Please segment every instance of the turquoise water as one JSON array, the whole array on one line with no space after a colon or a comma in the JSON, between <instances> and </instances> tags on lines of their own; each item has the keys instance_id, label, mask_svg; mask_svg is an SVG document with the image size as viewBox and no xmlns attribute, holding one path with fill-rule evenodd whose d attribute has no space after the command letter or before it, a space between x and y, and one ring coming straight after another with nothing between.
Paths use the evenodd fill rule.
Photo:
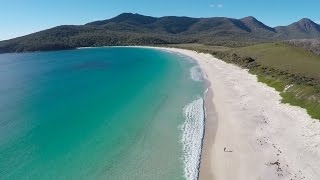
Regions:
<instances>
[{"instance_id":1,"label":"turquoise water","mask_svg":"<svg viewBox=\"0 0 320 180\"><path fill-rule=\"evenodd\" d=\"M0 179L30 179L34 180L59 179L164 179L194 179L197 172L201 131L203 119L202 103L203 83L196 75L195 71L199 71L194 62L188 58L181 55L152 49L136 48L90 48L67 51L17 54L0 54Z\"/></svg>"}]
</instances>

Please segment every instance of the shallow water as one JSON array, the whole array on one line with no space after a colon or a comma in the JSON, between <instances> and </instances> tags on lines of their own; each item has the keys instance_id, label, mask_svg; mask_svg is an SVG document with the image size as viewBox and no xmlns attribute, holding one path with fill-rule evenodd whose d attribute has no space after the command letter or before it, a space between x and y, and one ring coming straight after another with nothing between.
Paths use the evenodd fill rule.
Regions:
<instances>
[{"instance_id":1,"label":"shallow water","mask_svg":"<svg viewBox=\"0 0 320 180\"><path fill-rule=\"evenodd\" d=\"M202 95L204 86L195 63L187 57L172 53L152 49L136 48L92 48L66 51L0 55L0 179L153 179L194 179L197 172L199 149L199 142L204 134L199 127L203 126L203 111L196 107L190 108L190 103L194 105L203 106ZM187 109L196 111L198 115L186 111ZM199 128L188 129L192 124ZM186 151L186 147L193 147L190 151Z\"/></svg>"}]
</instances>

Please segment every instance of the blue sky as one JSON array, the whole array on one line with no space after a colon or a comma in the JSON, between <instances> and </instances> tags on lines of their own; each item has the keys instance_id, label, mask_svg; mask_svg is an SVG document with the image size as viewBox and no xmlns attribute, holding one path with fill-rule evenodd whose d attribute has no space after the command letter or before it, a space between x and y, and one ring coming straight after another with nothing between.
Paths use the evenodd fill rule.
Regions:
<instances>
[{"instance_id":1,"label":"blue sky","mask_svg":"<svg viewBox=\"0 0 320 180\"><path fill-rule=\"evenodd\" d=\"M304 17L306 17L320 23L320 15L319 11L320 5L320 0L226 0L49 0L0 0L0 40L4 40L38 31L59 25L66 24L82 24L93 21L110 18L124 12L131 12L154 16L165 16L170 15L181 16L204 17L211 17L220 16L236 18L241 18L247 16L254 16L259 20L270 26L287 25Z\"/></svg>"}]
</instances>

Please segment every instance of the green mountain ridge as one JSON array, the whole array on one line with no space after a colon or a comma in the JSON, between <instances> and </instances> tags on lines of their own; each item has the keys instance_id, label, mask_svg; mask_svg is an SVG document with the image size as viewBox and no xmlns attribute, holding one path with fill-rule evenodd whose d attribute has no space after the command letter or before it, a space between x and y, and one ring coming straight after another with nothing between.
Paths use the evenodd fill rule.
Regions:
<instances>
[{"instance_id":1,"label":"green mountain ridge","mask_svg":"<svg viewBox=\"0 0 320 180\"><path fill-rule=\"evenodd\" d=\"M251 16L240 19L222 17L202 18L180 17L175 16L153 17L130 13L124 13L113 18L105 20L88 23L84 25L68 25L58 26L53 28L28 35L0 42L0 53L18 52L41 51L68 49L90 46L138 45L172 44L187 43L197 43L214 45L235 46L242 46L256 43L295 39L309 39L320 38L320 26L309 19L303 19L297 22L287 26L281 26L273 28L266 25Z\"/></svg>"}]
</instances>

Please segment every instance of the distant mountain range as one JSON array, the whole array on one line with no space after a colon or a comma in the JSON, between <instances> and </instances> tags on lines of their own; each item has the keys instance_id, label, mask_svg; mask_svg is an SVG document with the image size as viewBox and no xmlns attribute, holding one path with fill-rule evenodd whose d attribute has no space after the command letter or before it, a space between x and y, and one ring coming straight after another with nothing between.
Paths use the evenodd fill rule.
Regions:
<instances>
[{"instance_id":1,"label":"distant mountain range","mask_svg":"<svg viewBox=\"0 0 320 180\"><path fill-rule=\"evenodd\" d=\"M295 39L315 39L320 38L320 25L308 19L303 19L287 26L269 27L251 16L240 19L236 19L223 17L203 18L197 18L169 16L159 18L129 13L124 13L113 18L105 20L92 22L84 25L65 25L56 27L21 37L0 42L0 53L15 52L40 51L70 49L78 47L93 46L130 45L147 45L162 44L185 43L197 43L217 45L236 46L240 46L262 42L268 42Z\"/></svg>"}]
</instances>

